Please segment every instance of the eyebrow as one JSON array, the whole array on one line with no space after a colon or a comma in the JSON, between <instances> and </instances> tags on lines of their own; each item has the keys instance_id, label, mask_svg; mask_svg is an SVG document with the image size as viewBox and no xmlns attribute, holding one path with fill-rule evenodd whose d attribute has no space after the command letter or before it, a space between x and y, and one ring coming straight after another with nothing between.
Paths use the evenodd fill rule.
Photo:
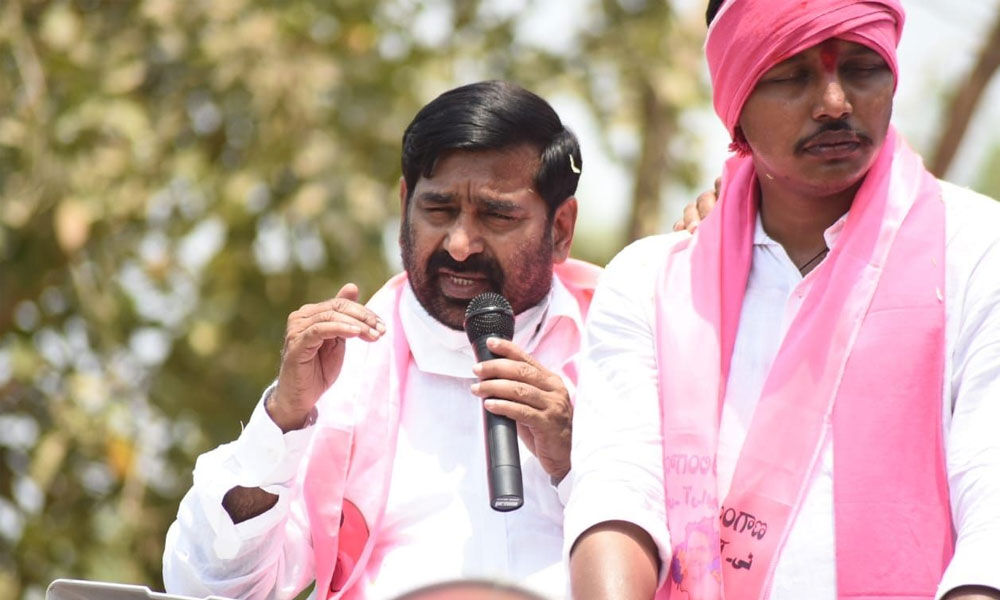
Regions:
<instances>
[{"instance_id":1,"label":"eyebrow","mask_svg":"<svg viewBox=\"0 0 1000 600\"><path fill-rule=\"evenodd\" d=\"M480 196L475 199L475 203L486 209L507 212L516 212L522 208L518 203L508 200L498 198L484 197ZM441 205L446 204L451 204L455 202L455 195L446 192L428 191L416 196L416 200L424 203Z\"/></svg>"},{"instance_id":2,"label":"eyebrow","mask_svg":"<svg viewBox=\"0 0 1000 600\"><path fill-rule=\"evenodd\" d=\"M506 200L490 198L483 198L476 201L480 203L485 209L502 212L518 212L522 207L518 204L514 202Z\"/></svg>"},{"instance_id":3,"label":"eyebrow","mask_svg":"<svg viewBox=\"0 0 1000 600\"><path fill-rule=\"evenodd\" d=\"M872 55L882 58L882 55L876 50L863 45L859 45L857 46L851 46L842 53L847 56Z\"/></svg>"},{"instance_id":4,"label":"eyebrow","mask_svg":"<svg viewBox=\"0 0 1000 600\"><path fill-rule=\"evenodd\" d=\"M481 210L512 215L521 213L526 209L517 202L500 198L480 195L473 199L475 205ZM436 206L451 206L457 202L456 197L453 193L438 191L425 191L414 197L414 201L425 205Z\"/></svg>"},{"instance_id":5,"label":"eyebrow","mask_svg":"<svg viewBox=\"0 0 1000 600\"><path fill-rule=\"evenodd\" d=\"M448 204L453 203L455 199L453 195L449 193L431 191L427 191L420 194L417 198L418 201L434 204Z\"/></svg>"},{"instance_id":6,"label":"eyebrow","mask_svg":"<svg viewBox=\"0 0 1000 600\"><path fill-rule=\"evenodd\" d=\"M856 56L873 54L880 57L882 56L875 50L863 45L859 44L855 46L850 46L845 49L841 50L841 54L845 56ZM804 52L800 52L772 66L771 69L783 66L796 64L805 60L805 56Z\"/></svg>"},{"instance_id":7,"label":"eyebrow","mask_svg":"<svg viewBox=\"0 0 1000 600\"><path fill-rule=\"evenodd\" d=\"M787 65L794 64L801 62L805 60L804 52L800 52L774 65L772 68L779 67Z\"/></svg>"}]
</instances>

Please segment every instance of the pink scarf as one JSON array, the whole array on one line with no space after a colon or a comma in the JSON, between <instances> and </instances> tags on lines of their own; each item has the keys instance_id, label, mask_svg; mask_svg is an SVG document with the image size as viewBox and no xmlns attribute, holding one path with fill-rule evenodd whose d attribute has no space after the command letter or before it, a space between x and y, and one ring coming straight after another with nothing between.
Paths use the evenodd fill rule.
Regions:
<instances>
[{"instance_id":1,"label":"pink scarf","mask_svg":"<svg viewBox=\"0 0 1000 600\"><path fill-rule=\"evenodd\" d=\"M350 589L361 575L374 547L372 531L376 531L382 517L388 492L400 413L401 399L405 394L407 372L412 357L399 318L399 298L408 280L401 274L391 279L366 305L391 323L386 335L376 343L356 343L349 350L366 352L365 371L385 375L362 378L356 390L344 389L345 372L334 387L337 402L329 402L321 412L311 443L303 487L303 493L310 522L316 569L316 590L328 590L328 594L316 593L317 598L353 598L359 596Z\"/></svg>"},{"instance_id":2,"label":"pink scarf","mask_svg":"<svg viewBox=\"0 0 1000 600\"><path fill-rule=\"evenodd\" d=\"M363 373L353 375L360 378L357 389L347 389L350 377L345 372L335 385L337 401L325 404L313 435L306 465L303 494L309 518L315 559L317 590L329 590L327 594L317 593L317 598L352 599L362 597L356 585L374 549L388 494L397 437L402 399L406 396L406 377L412 357L399 317L400 294L408 283L404 273L391 279L368 301L368 307L391 323L386 335L376 343L356 343L349 351L365 352ZM576 300L582 314L586 315L601 269L593 265L571 259L554 266L554 274ZM547 335L535 356L551 356L569 359L579 346L579 338L569 339L562 335ZM575 373L567 373L575 381Z\"/></svg>"},{"instance_id":3,"label":"pink scarf","mask_svg":"<svg viewBox=\"0 0 1000 600\"><path fill-rule=\"evenodd\" d=\"M951 554L953 544L940 419L944 364L944 215L939 186L917 157L892 131L855 199L840 238L824 262L810 274L814 283L785 337L769 373L726 499L719 501L715 469L719 421L752 253L757 184L751 158L732 158L725 167L720 204L694 237L673 247L658 284L657 325L667 513L673 551L671 573L660 597L706 600L767 598L775 564L813 475L832 422L835 473L834 482L838 597L932 597Z\"/></svg>"},{"instance_id":4,"label":"pink scarf","mask_svg":"<svg viewBox=\"0 0 1000 600\"><path fill-rule=\"evenodd\" d=\"M768 374L727 496L720 499L715 470L719 422L752 254L758 186L751 158L732 158L725 167L719 205L694 236L672 248L657 287L657 326L667 516L673 549L669 577L659 596L703 600L767 598L777 561L831 432L834 437L834 492L838 598L931 598L954 548L940 423L944 364L944 212L938 184L891 128L880 153L855 198L840 238L823 263L809 274L812 284L784 338ZM717 112L733 135L742 109L761 75L780 61L834 36L877 49L896 73L895 48L904 19L898 0L727 0L712 27L706 44Z\"/></svg>"}]
</instances>

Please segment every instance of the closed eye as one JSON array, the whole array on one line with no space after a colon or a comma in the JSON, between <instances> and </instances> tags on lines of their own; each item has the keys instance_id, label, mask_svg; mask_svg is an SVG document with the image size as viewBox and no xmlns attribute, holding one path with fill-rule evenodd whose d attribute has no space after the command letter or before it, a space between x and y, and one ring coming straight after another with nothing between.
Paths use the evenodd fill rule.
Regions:
<instances>
[{"instance_id":1,"label":"closed eye","mask_svg":"<svg viewBox=\"0 0 1000 600\"><path fill-rule=\"evenodd\" d=\"M888 70L888 67L883 63L878 64L868 64L846 65L843 69L849 74L860 76L867 76L880 74Z\"/></svg>"},{"instance_id":2,"label":"closed eye","mask_svg":"<svg viewBox=\"0 0 1000 600\"><path fill-rule=\"evenodd\" d=\"M452 205L446 204L425 204L419 207L420 211L429 222L442 224L453 219L458 209Z\"/></svg>"},{"instance_id":3,"label":"closed eye","mask_svg":"<svg viewBox=\"0 0 1000 600\"><path fill-rule=\"evenodd\" d=\"M791 71L791 72L776 74L762 79L760 83L773 83L777 84L786 83L794 83L803 82L807 80L809 76L808 72L804 70Z\"/></svg>"},{"instance_id":4,"label":"closed eye","mask_svg":"<svg viewBox=\"0 0 1000 600\"><path fill-rule=\"evenodd\" d=\"M517 221L521 218L523 211L517 203L502 199L496 199L491 198L484 199L480 205L480 214L486 219L498 224L502 224L506 225Z\"/></svg>"}]
</instances>

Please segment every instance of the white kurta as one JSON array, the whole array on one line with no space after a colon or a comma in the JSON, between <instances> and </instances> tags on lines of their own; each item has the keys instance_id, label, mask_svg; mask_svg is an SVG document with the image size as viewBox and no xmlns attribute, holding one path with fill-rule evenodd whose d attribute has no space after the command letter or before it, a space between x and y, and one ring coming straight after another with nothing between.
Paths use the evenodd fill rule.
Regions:
<instances>
[{"instance_id":1,"label":"white kurta","mask_svg":"<svg viewBox=\"0 0 1000 600\"><path fill-rule=\"evenodd\" d=\"M376 547L359 584L367 599L390 598L420 585L462 578L487 578L516 583L551 598L561 598L566 591L566 572L561 559L562 503L537 459L521 444L520 448L525 496L524 507L505 514L489 508L486 478L482 405L469 389L477 380L472 371L474 356L464 332L447 329L425 312L407 285L402 297L401 320L415 360L411 362L384 520L375 535ZM239 439L200 456L194 472L194 485L182 501L176 519L169 531L164 556L164 580L169 592L197 595L292 598L313 579L314 569L308 525L295 473L304 459L311 428L282 435L259 404ZM517 316L514 341L529 352L556 329L574 342L559 356L535 356L555 372L576 352L583 322L576 301L557 279L544 303ZM278 505L259 516L235 526L221 505L221 497L235 485L263 488L279 495ZM341 376L379 376L363 372L363 365L351 365L352 373Z\"/></svg>"},{"instance_id":2,"label":"white kurta","mask_svg":"<svg viewBox=\"0 0 1000 600\"><path fill-rule=\"evenodd\" d=\"M574 422L573 485L565 515L566 553L580 534L593 525L608 520L627 520L647 530L656 542L662 564L669 564L671 548L664 507L662 452L654 334L654 285L668 247L686 233L645 238L625 249L608 266L591 306ZM944 436L953 518L958 535L955 554L940 586L939 596L960 585L984 585L1000 589L1000 570L994 565L1000 536L1000 203L943 182L946 218L946 369L942 403ZM718 462L720 494L725 497L764 382L787 327L800 307L812 278L802 277L781 246L767 237L758 221L750 270L721 417ZM832 441L828 444L776 568L771 597L775 600L806 598L817 600L836 598ZM843 225L843 219L826 231L827 245L834 247Z\"/></svg>"}]
</instances>

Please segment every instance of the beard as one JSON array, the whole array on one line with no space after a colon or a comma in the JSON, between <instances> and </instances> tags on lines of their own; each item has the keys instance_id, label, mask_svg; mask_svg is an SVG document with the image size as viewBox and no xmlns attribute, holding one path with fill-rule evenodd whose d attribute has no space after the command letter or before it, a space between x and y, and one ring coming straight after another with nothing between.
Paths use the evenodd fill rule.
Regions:
<instances>
[{"instance_id":1,"label":"beard","mask_svg":"<svg viewBox=\"0 0 1000 600\"><path fill-rule=\"evenodd\" d=\"M505 268L493 255L486 252L471 255L464 261L458 262L443 248L437 248L419 265L416 253L413 230L404 219L401 240L401 251L403 266L407 272L410 285L417 299L427 312L438 321L451 329L464 330L464 314L470 299L448 297L442 293L440 281L442 269L458 274L467 273L482 277L489 290L503 295L511 304L516 315L538 304L550 292L552 275L552 241L551 227L546 227L546 233L534 243L520 245L510 255Z\"/></svg>"}]
</instances>

